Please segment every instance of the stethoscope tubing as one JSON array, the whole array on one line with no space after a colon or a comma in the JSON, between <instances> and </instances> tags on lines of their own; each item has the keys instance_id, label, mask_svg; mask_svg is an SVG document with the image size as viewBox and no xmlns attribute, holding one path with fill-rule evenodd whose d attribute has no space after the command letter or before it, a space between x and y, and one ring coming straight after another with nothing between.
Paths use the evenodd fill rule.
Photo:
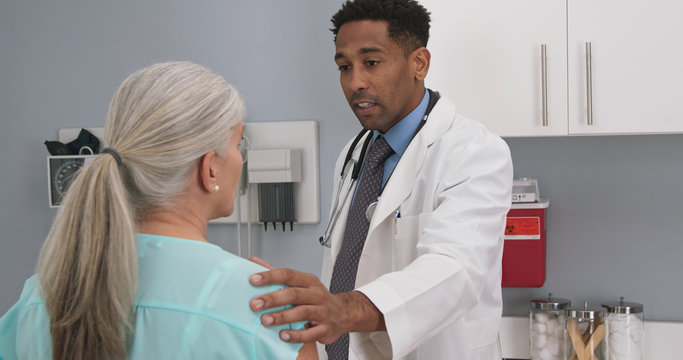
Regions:
<instances>
[{"instance_id":1,"label":"stethoscope tubing","mask_svg":"<svg viewBox=\"0 0 683 360\"><path fill-rule=\"evenodd\" d=\"M331 247L330 240L331 231L336 225L342 209L342 205L347 201L349 196L352 192L362 167L363 161L367 150L373 137L371 132L366 129L362 129L351 144L345 158L344 166L342 167L341 178L337 191L332 212L328 221L324 234L318 239L321 245L327 247ZM428 90L430 94L430 100L424 116L414 135L417 134L425 123L432 109L440 97L438 93ZM339 196L344 183L349 174L348 164L352 164L351 173L351 179L342 203L339 203ZM366 134L367 136L362 147L358 160L353 160L353 154L359 142ZM376 203L371 204L366 212L369 221L376 205Z\"/></svg>"},{"instance_id":2,"label":"stethoscope tubing","mask_svg":"<svg viewBox=\"0 0 683 360\"><path fill-rule=\"evenodd\" d=\"M327 226L323 235L319 240L320 244L326 247L331 247L330 240L331 231L337 223L341 213L342 207L339 202L340 194L345 182L349 175L349 171L344 171L342 175L340 183L339 183L334 202L333 211L330 215ZM342 204L346 203L352 191L355 181L352 177L348 186L342 202L340 203ZM348 163L349 164L355 165L356 161L352 160L353 161L347 163L344 170L348 167Z\"/></svg>"}]
</instances>

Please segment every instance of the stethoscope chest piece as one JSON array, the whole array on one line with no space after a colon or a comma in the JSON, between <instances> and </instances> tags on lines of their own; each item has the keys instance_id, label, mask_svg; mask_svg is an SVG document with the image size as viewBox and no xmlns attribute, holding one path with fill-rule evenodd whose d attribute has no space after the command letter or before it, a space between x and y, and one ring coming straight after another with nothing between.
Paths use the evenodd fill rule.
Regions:
<instances>
[{"instance_id":1,"label":"stethoscope chest piece","mask_svg":"<svg viewBox=\"0 0 683 360\"><path fill-rule=\"evenodd\" d=\"M377 206L377 201L375 201L368 205L367 209L365 214L368 221L369 222L370 222Z\"/></svg>"}]
</instances>

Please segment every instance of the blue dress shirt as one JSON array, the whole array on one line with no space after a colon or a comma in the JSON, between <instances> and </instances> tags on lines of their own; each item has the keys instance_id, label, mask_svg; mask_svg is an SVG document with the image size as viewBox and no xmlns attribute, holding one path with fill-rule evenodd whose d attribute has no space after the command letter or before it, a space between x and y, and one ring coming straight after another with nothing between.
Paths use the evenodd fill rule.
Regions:
<instances>
[{"instance_id":1,"label":"blue dress shirt","mask_svg":"<svg viewBox=\"0 0 683 360\"><path fill-rule=\"evenodd\" d=\"M425 93L419 105L405 117L397 123L384 134L377 130L373 130L373 145L378 136L383 135L394 152L385 161L382 182L382 188L384 187L403 154L412 140L423 118L429 103L429 91L425 88ZM353 203L358 186L363 175L363 169L362 169L354 189L352 200Z\"/></svg>"},{"instance_id":2,"label":"blue dress shirt","mask_svg":"<svg viewBox=\"0 0 683 360\"><path fill-rule=\"evenodd\" d=\"M391 128L383 135L395 153L391 155L385 160L382 183L382 187L384 187L394 169L414 136L427 109L429 102L429 93L425 88L425 93L419 105L410 113ZM382 135L380 131L374 129L373 134L373 142L380 135Z\"/></svg>"}]
</instances>

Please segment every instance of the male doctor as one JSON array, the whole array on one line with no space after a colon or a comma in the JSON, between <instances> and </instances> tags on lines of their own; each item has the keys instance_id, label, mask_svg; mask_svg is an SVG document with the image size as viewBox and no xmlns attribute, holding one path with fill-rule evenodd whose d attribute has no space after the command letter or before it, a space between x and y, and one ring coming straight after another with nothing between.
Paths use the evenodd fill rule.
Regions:
<instances>
[{"instance_id":1,"label":"male doctor","mask_svg":"<svg viewBox=\"0 0 683 360\"><path fill-rule=\"evenodd\" d=\"M346 2L332 19L336 50L334 59L339 69L341 86L351 108L371 137L358 181L338 179L333 188L354 186L348 199L341 195L341 215L329 238L330 248L325 250L321 281L314 276L289 269L279 269L253 275L249 280L256 286L276 283L287 284L290 288L251 299L251 309L258 311L289 304L295 307L261 316L262 323L269 326L308 320L307 330L280 332L281 339L290 342L318 341L320 358L343 359L501 359L497 333L502 313L501 268L505 219L511 202L512 166L508 147L499 137L491 133L480 123L458 115L452 102L425 88L424 81L430 65L430 54L426 47L429 34L429 12L414 0L357 0ZM335 178L342 172L351 140L336 161ZM352 159L360 159L364 137L354 146Z\"/></svg>"}]
</instances>

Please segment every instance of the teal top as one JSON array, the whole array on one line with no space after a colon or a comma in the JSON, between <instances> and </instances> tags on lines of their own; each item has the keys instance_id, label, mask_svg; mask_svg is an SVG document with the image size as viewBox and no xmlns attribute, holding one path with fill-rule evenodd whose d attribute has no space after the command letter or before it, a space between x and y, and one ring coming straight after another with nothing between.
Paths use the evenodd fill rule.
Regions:
<instances>
[{"instance_id":1,"label":"teal top","mask_svg":"<svg viewBox=\"0 0 683 360\"><path fill-rule=\"evenodd\" d=\"M139 273L138 286L134 309L135 317L134 339L128 350L128 359L295 359L302 344L290 344L279 339L279 331L286 329L303 329L303 323L267 328L261 325L260 318L262 314L253 312L248 305L251 298L283 288L279 286L253 287L248 280L253 273L264 271L263 267L227 252L217 246L202 242L140 233L137 237L137 249ZM49 334L49 320L40 291L38 280L35 275L27 280L19 300L0 320L0 360L21 359L51 359L51 340Z\"/></svg>"}]
</instances>

